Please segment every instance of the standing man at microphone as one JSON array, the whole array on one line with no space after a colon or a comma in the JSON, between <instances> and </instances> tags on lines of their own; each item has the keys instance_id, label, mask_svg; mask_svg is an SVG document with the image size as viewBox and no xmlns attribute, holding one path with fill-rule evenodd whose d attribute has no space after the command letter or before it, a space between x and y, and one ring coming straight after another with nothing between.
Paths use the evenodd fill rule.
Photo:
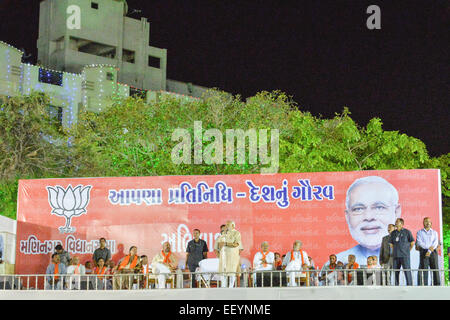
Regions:
<instances>
[{"instance_id":1,"label":"standing man at microphone","mask_svg":"<svg viewBox=\"0 0 450 320\"><path fill-rule=\"evenodd\" d=\"M404 224L404 220L401 218L397 218L395 223L396 229L390 235L390 245L393 250L393 265L394 269L400 269L400 267L403 267L404 273L406 278L406 282L408 286L412 286L412 277L410 259L410 251L414 245L414 239L410 230L403 228ZM398 287L399 281L400 271L395 271L395 282Z\"/></svg>"},{"instance_id":2,"label":"standing man at microphone","mask_svg":"<svg viewBox=\"0 0 450 320\"><path fill-rule=\"evenodd\" d=\"M236 274L239 270L240 257L239 253L239 249L241 242L241 236L240 232L235 229L235 225L234 221L228 221L226 225L227 227L227 231L223 239L219 244L219 251L224 253L223 255L221 252L219 259L219 272L222 273L222 287L227 287L228 278L229 276L229 286L230 288L234 287L236 279Z\"/></svg>"}]
</instances>

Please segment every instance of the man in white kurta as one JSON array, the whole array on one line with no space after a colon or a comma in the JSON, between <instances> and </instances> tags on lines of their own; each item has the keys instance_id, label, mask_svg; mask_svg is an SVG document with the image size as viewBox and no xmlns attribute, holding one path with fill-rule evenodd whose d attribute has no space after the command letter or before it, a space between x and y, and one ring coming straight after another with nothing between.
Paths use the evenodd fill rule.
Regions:
<instances>
[{"instance_id":1,"label":"man in white kurta","mask_svg":"<svg viewBox=\"0 0 450 320\"><path fill-rule=\"evenodd\" d=\"M72 259L72 265L68 266L66 271L69 276L70 274L69 281L69 289L73 289L80 290L81 276L85 274L85 266L79 263L79 257L75 255Z\"/></svg>"},{"instance_id":2,"label":"man in white kurta","mask_svg":"<svg viewBox=\"0 0 450 320\"><path fill-rule=\"evenodd\" d=\"M309 261L307 252L302 250L302 242L298 240L294 242L293 251L288 252L285 257L283 261L283 265L286 271L299 271L297 272L289 272L287 273L289 280L288 286L292 286L293 287L297 286L295 281L295 277L300 277L303 265L310 266L310 262Z\"/></svg>"},{"instance_id":3,"label":"man in white kurta","mask_svg":"<svg viewBox=\"0 0 450 320\"><path fill-rule=\"evenodd\" d=\"M224 241L225 234L227 230L227 229L226 225L221 225L221 231L219 237L215 240L214 247L214 251L217 257L219 258L220 254L219 245L219 243ZM241 242L239 246L239 251L241 252L243 251L243 247Z\"/></svg>"},{"instance_id":4,"label":"man in white kurta","mask_svg":"<svg viewBox=\"0 0 450 320\"><path fill-rule=\"evenodd\" d=\"M221 283L223 287L227 287L228 276L229 278L229 288L234 287L236 279L236 274L239 270L240 257L239 252L239 247L241 243L241 236L239 231L235 230L235 223L232 221L227 221L227 231L223 237L219 240L220 257L219 258L219 272L223 274Z\"/></svg>"},{"instance_id":5,"label":"man in white kurta","mask_svg":"<svg viewBox=\"0 0 450 320\"><path fill-rule=\"evenodd\" d=\"M253 261L253 271L269 271L274 270L274 253L269 251L269 245L267 241L264 241L261 245L261 251L258 251L255 255ZM253 276L253 282L256 283L256 273L254 273Z\"/></svg>"},{"instance_id":6,"label":"man in white kurta","mask_svg":"<svg viewBox=\"0 0 450 320\"><path fill-rule=\"evenodd\" d=\"M153 258L152 263L152 270L153 274L157 275L158 288L166 288L166 281L169 277L173 277L172 273L176 272L177 266L177 262L176 258L171 251L170 243L166 241L163 245L163 249Z\"/></svg>"}]
</instances>

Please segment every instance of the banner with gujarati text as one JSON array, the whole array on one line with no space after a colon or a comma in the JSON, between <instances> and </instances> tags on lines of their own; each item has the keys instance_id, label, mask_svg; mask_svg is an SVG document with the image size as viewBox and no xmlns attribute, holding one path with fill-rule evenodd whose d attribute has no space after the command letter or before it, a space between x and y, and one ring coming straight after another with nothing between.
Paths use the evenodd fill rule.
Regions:
<instances>
[{"instance_id":1,"label":"banner with gujarati text","mask_svg":"<svg viewBox=\"0 0 450 320\"><path fill-rule=\"evenodd\" d=\"M442 242L439 169L398 170L275 174L269 175L177 176L83 178L19 180L17 225L16 274L44 274L56 245L60 244L72 255L78 255L82 263L92 259L92 254L99 245L98 238L105 237L115 262L127 254L130 246L137 245L139 255L146 254L150 260L162 249L162 243L169 241L180 262L180 266L184 266L186 244L192 239L192 229L198 228L209 249L208 258L215 258L214 243L220 232L219 226L233 219L242 237L241 263L249 266L262 241L269 241L269 249L282 255L291 250L294 240L303 241L303 248L318 266L322 266L333 252L346 264L348 253L356 254L359 265L365 265L367 256L378 254L382 238L387 234L387 226L401 216L405 221L405 226L416 237L417 231L423 227L423 217L429 217ZM418 252L412 248L411 255L412 268L418 268Z\"/></svg>"}]
</instances>

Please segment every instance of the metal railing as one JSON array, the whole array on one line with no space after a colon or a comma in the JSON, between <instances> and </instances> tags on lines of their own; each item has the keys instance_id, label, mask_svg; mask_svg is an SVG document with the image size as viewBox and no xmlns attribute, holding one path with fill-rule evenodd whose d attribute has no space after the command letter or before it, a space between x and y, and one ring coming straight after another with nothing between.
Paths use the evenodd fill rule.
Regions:
<instances>
[{"instance_id":1,"label":"metal railing","mask_svg":"<svg viewBox=\"0 0 450 320\"><path fill-rule=\"evenodd\" d=\"M303 270L288 271L282 270L227 272L228 273L210 272L189 272L178 270L172 273L146 274L133 273L108 275L69 275L65 274L51 275L42 274L34 275L0 275L0 290L137 290L163 288L181 289L186 288L205 288L238 287L250 288L263 287L322 286L387 286L406 285L405 280L408 276L411 281L410 285L419 286L433 285L446 286L444 274L450 271L447 269L363 269ZM404 279L397 282L396 278L401 274Z\"/></svg>"}]
</instances>

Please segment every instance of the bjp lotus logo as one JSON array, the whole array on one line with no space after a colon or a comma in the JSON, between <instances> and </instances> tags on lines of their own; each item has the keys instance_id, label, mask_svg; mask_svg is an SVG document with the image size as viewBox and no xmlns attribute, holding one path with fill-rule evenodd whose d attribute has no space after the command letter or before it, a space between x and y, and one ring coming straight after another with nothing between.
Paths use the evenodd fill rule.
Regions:
<instances>
[{"instance_id":1,"label":"bjp lotus logo","mask_svg":"<svg viewBox=\"0 0 450 320\"><path fill-rule=\"evenodd\" d=\"M66 189L65 189L60 186L51 187L47 186L49 204L52 208L51 214L64 217L66 221L65 226L59 227L60 233L75 233L76 228L70 226L72 218L87 213L86 207L89 203L91 186L86 186L78 185L74 190L70 184Z\"/></svg>"}]
</instances>

